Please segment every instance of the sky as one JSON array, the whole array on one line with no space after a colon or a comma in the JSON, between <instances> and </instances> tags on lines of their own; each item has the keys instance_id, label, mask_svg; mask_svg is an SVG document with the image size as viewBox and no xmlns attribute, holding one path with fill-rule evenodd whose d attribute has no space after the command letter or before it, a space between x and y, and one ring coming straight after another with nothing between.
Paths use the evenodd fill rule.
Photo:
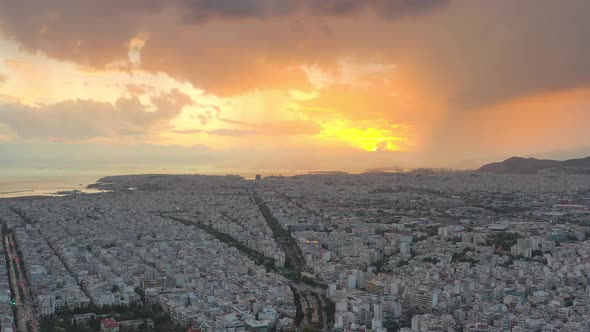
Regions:
<instances>
[{"instance_id":1,"label":"sky","mask_svg":"<svg viewBox=\"0 0 590 332\"><path fill-rule=\"evenodd\" d=\"M79 168L180 167L204 172L218 170L340 170L353 172L376 168L407 167L442 167L467 168L516 155L563 159L590 155L590 21L590 0L519 0L149 0L0 0L0 168L61 167Z\"/></svg>"}]
</instances>

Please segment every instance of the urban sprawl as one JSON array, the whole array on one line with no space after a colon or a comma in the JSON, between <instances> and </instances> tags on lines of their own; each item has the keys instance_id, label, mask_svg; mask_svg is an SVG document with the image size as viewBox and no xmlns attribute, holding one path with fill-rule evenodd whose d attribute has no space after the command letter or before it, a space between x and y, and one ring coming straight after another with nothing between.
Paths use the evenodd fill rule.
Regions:
<instances>
[{"instance_id":1,"label":"urban sprawl","mask_svg":"<svg viewBox=\"0 0 590 332\"><path fill-rule=\"evenodd\" d=\"M104 190L98 194L66 193L57 197L0 200L0 220L2 224L2 253L7 264L0 264L0 331L338 331L419 331L512 332L590 331L590 212L590 176L563 174L506 175L466 172L365 173L367 174L322 173L287 177L274 176L249 180L236 176L160 175L103 177L93 187Z\"/></svg>"}]
</instances>

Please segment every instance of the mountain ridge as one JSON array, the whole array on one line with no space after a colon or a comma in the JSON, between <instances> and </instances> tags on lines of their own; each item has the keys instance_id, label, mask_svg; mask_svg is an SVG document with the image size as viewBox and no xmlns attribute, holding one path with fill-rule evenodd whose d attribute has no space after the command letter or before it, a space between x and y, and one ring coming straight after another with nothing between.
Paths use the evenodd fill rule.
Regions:
<instances>
[{"instance_id":1,"label":"mountain ridge","mask_svg":"<svg viewBox=\"0 0 590 332\"><path fill-rule=\"evenodd\" d=\"M477 170L478 172L497 173L523 173L554 172L558 172L580 174L590 174L590 157L575 159L571 159L560 161L559 160L543 159L516 157L512 157L503 161L490 163L482 166Z\"/></svg>"}]
</instances>

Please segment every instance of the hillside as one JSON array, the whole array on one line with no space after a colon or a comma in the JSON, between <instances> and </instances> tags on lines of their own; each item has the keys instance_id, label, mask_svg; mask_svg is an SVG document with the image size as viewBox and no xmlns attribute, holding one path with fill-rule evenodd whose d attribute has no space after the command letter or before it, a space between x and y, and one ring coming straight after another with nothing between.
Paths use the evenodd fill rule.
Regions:
<instances>
[{"instance_id":1,"label":"hillside","mask_svg":"<svg viewBox=\"0 0 590 332\"><path fill-rule=\"evenodd\" d=\"M479 172L498 173L526 173L549 172L571 173L578 174L590 174L590 157L579 159L573 159L562 161L541 159L529 158L513 157L500 162L496 162L485 165L478 169Z\"/></svg>"}]
</instances>

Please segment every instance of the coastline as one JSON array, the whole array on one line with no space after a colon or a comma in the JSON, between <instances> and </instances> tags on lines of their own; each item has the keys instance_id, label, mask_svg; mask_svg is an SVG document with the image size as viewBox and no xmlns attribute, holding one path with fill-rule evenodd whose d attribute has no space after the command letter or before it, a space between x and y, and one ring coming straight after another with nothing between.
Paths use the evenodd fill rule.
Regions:
<instances>
[{"instance_id":1,"label":"coastline","mask_svg":"<svg viewBox=\"0 0 590 332\"><path fill-rule=\"evenodd\" d=\"M32 201L36 200L47 199L56 197L57 196L47 195L33 195L29 196L25 196L5 197L0 197L0 201L8 201L6 200L15 201Z\"/></svg>"}]
</instances>

